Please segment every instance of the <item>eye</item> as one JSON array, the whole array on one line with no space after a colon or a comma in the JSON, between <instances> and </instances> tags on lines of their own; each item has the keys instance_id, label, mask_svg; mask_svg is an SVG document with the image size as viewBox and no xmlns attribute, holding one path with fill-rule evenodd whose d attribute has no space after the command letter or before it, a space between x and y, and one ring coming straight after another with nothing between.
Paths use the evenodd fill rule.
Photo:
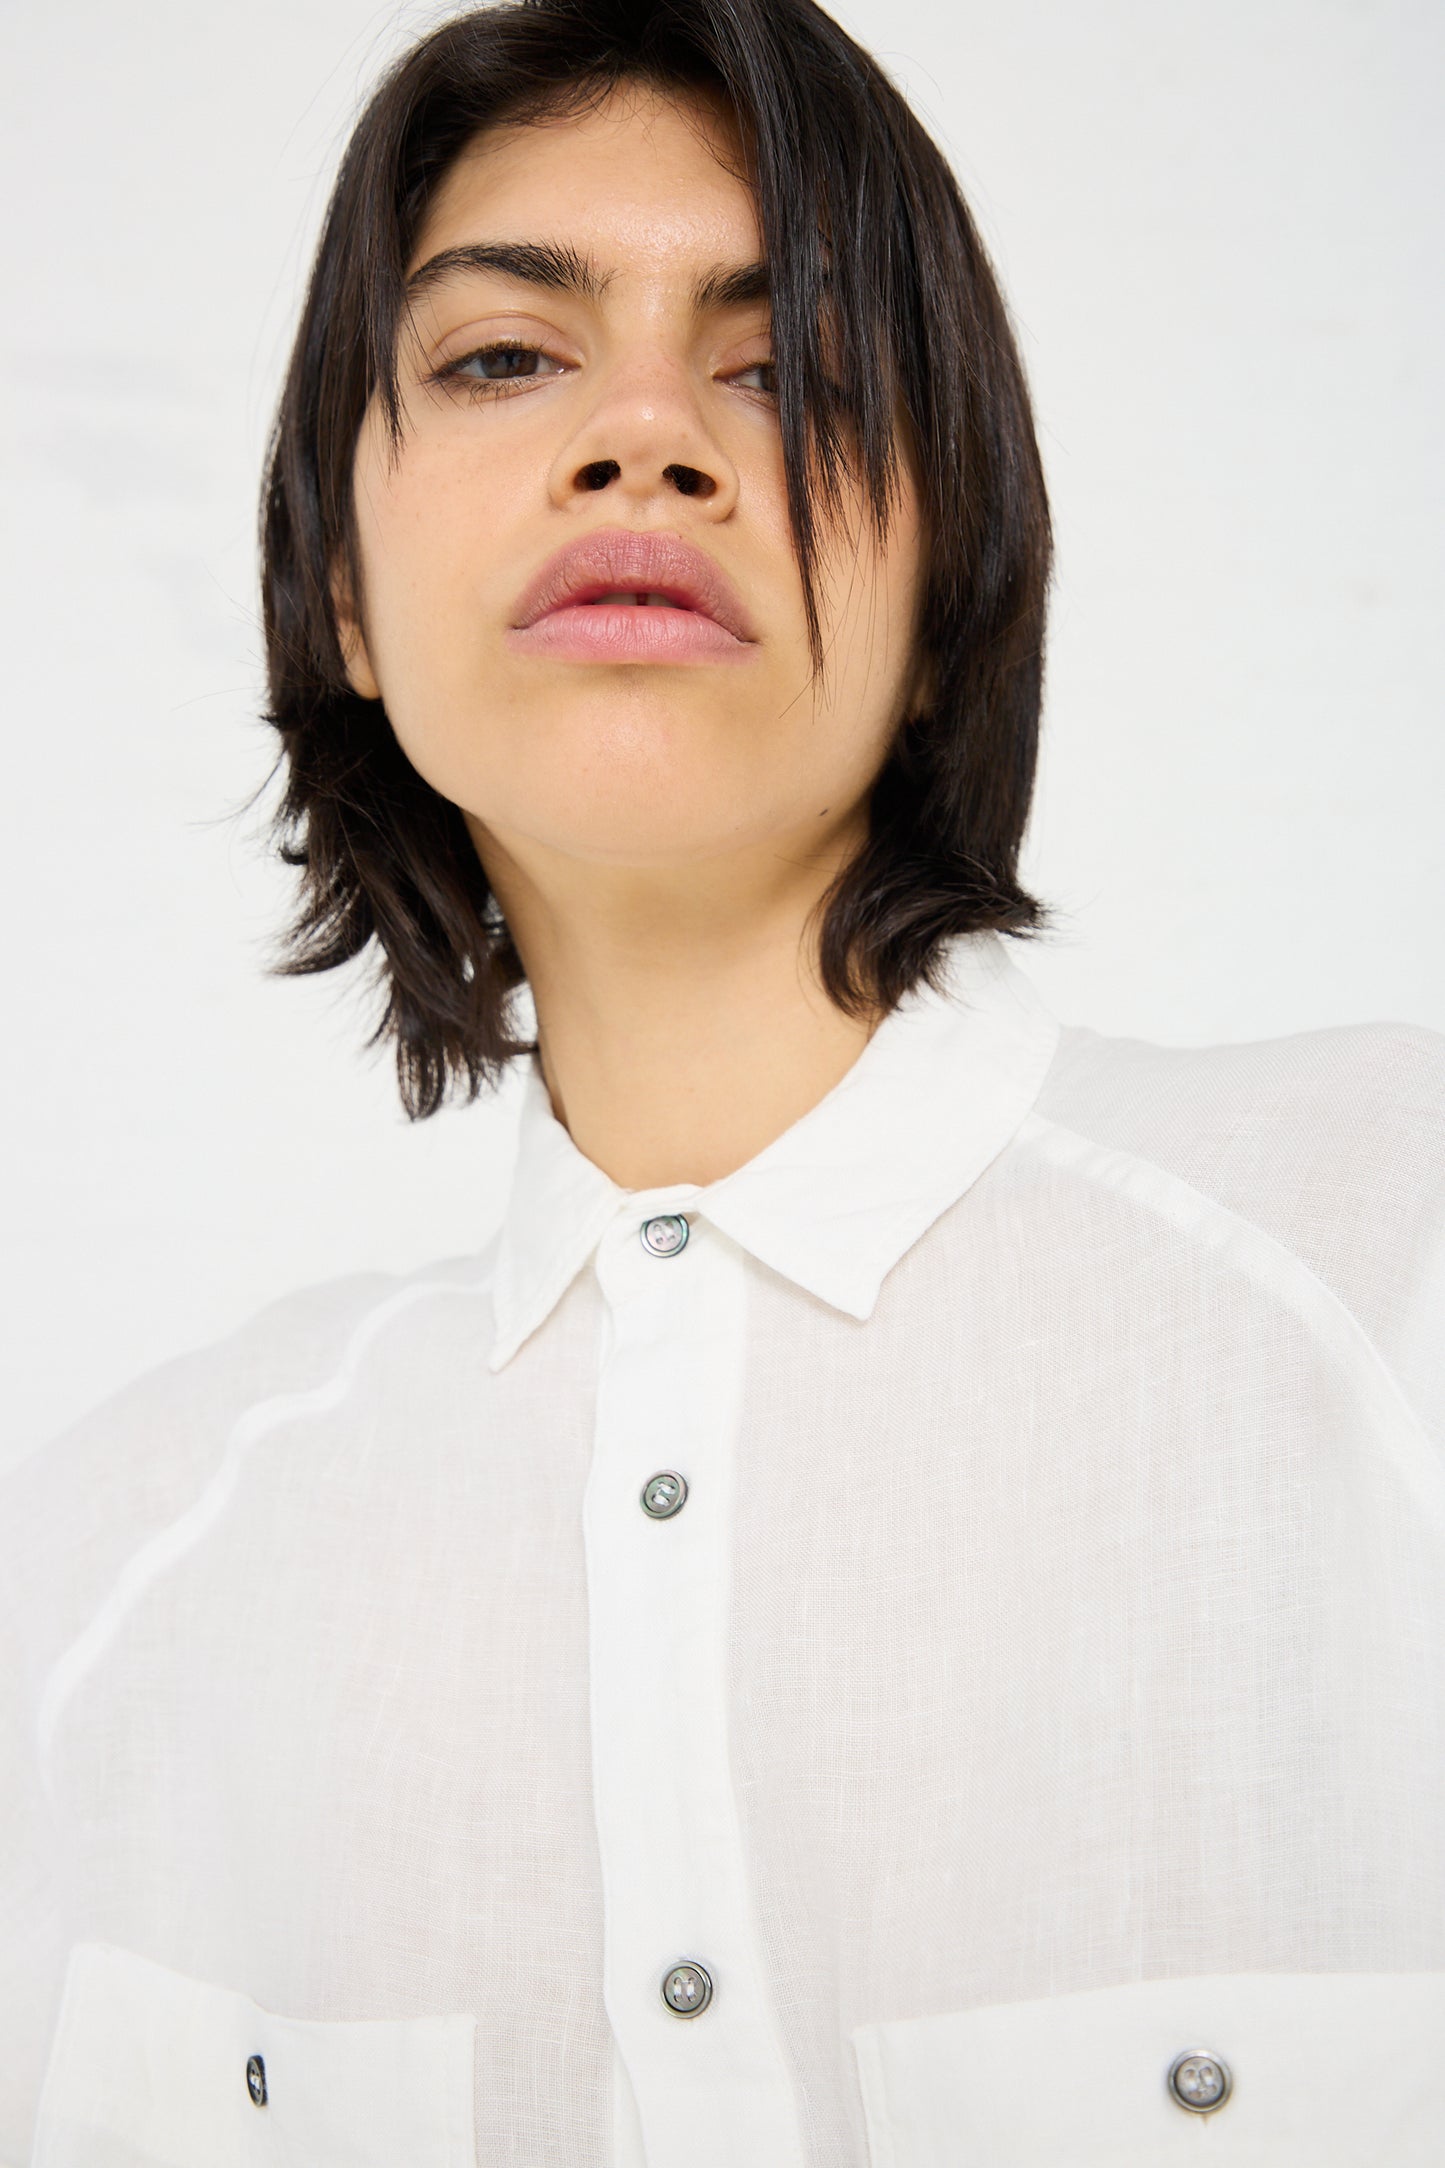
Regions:
<instances>
[{"instance_id":1,"label":"eye","mask_svg":"<svg viewBox=\"0 0 1445 2168\"><path fill-rule=\"evenodd\" d=\"M752 365L736 374L733 381L760 374L769 380L764 383L743 388L754 389L768 396L776 396L777 388L774 361L766 360Z\"/></svg>"},{"instance_id":2,"label":"eye","mask_svg":"<svg viewBox=\"0 0 1445 2168\"><path fill-rule=\"evenodd\" d=\"M540 348L514 340L492 342L458 357L434 373L433 382L456 381L485 395L508 383L534 381L541 375L561 373L561 366Z\"/></svg>"},{"instance_id":3,"label":"eye","mask_svg":"<svg viewBox=\"0 0 1445 2168\"><path fill-rule=\"evenodd\" d=\"M534 382L544 375L564 374L564 366L537 346L514 340L501 340L469 351L438 369L430 379L435 383L457 382L482 395L493 394L514 383ZM776 397L777 390L774 361L766 359L737 372L729 379L768 397ZM762 382L746 383L747 378L763 378Z\"/></svg>"}]
</instances>

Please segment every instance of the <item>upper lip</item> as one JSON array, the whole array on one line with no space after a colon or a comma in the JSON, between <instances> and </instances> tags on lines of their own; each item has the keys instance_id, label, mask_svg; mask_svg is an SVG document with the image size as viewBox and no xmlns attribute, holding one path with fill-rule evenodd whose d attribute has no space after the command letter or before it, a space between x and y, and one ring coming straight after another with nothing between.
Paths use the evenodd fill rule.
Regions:
<instances>
[{"instance_id":1,"label":"upper lip","mask_svg":"<svg viewBox=\"0 0 1445 2168\"><path fill-rule=\"evenodd\" d=\"M661 593L671 602L707 615L741 641L755 640L739 595L718 565L696 547L673 533L602 529L567 544L547 560L519 597L511 620L515 629L525 628L550 611L573 603L585 603L611 591Z\"/></svg>"}]
</instances>

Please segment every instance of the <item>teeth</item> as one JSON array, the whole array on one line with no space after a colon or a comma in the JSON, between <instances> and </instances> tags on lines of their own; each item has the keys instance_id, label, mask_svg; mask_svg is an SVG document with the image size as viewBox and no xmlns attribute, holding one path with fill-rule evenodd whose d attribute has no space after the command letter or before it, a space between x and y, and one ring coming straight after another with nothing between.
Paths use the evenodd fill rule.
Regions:
<instances>
[{"instance_id":1,"label":"teeth","mask_svg":"<svg viewBox=\"0 0 1445 2168\"><path fill-rule=\"evenodd\" d=\"M605 594L594 599L596 603L661 606L666 607L679 607L662 594L653 592L643 593L617 591Z\"/></svg>"}]
</instances>

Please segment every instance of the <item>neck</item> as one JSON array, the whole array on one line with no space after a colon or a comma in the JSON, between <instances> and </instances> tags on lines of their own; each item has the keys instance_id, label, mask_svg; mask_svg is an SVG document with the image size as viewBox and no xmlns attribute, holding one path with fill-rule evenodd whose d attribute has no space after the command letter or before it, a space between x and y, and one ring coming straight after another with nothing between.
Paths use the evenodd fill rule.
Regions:
<instances>
[{"instance_id":1,"label":"neck","mask_svg":"<svg viewBox=\"0 0 1445 2168\"><path fill-rule=\"evenodd\" d=\"M856 1062L879 1019L850 1019L825 995L818 977L812 908L842 861L832 852L812 861L767 855L764 877L749 885L734 864L691 867L670 876L576 866L544 885L491 838L482 847L489 877L525 967L537 1014L539 1057L554 1111L581 1152L622 1187L635 1190L688 1182L707 1185L738 1169L818 1103Z\"/></svg>"}]
</instances>

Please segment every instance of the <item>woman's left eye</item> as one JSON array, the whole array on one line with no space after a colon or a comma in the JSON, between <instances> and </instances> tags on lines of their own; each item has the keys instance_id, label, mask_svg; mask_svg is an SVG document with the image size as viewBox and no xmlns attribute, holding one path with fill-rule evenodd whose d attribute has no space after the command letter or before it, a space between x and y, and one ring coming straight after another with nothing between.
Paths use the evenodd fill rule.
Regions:
<instances>
[{"instance_id":1,"label":"woman's left eye","mask_svg":"<svg viewBox=\"0 0 1445 2168\"><path fill-rule=\"evenodd\" d=\"M771 395L776 395L775 363L770 360L753 364L737 374L744 377L761 373L769 379L767 383L752 387Z\"/></svg>"}]
</instances>

